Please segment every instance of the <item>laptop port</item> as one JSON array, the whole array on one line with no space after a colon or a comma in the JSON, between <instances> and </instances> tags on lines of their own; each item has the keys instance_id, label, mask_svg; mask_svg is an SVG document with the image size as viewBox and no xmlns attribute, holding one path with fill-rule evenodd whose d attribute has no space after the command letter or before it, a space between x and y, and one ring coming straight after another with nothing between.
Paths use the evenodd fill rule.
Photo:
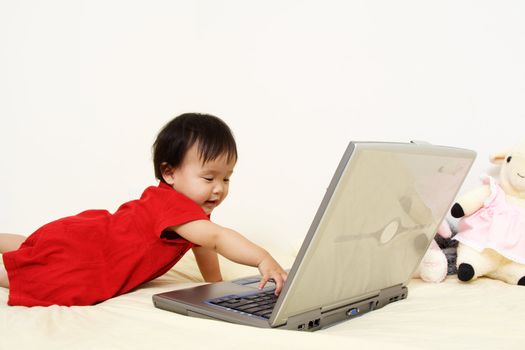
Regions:
<instances>
[{"instance_id":1,"label":"laptop port","mask_svg":"<svg viewBox=\"0 0 525 350\"><path fill-rule=\"evenodd\" d=\"M321 326L320 325L320 318L316 319L311 321L309 321L308 326L308 330L313 328Z\"/></svg>"},{"instance_id":2,"label":"laptop port","mask_svg":"<svg viewBox=\"0 0 525 350\"><path fill-rule=\"evenodd\" d=\"M305 324L301 324L296 328L301 331L302 330L304 330L306 325Z\"/></svg>"},{"instance_id":3,"label":"laptop port","mask_svg":"<svg viewBox=\"0 0 525 350\"><path fill-rule=\"evenodd\" d=\"M346 314L350 317L358 315L359 311L359 308L352 308L348 310Z\"/></svg>"}]
</instances>

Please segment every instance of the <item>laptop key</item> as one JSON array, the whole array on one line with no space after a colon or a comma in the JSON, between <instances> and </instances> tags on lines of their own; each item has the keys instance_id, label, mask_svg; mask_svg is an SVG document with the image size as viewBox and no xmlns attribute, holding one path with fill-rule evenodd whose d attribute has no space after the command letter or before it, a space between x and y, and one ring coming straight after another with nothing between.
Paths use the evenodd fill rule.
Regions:
<instances>
[{"instance_id":1,"label":"laptop key","mask_svg":"<svg viewBox=\"0 0 525 350\"><path fill-rule=\"evenodd\" d=\"M253 306L257 306L256 305L255 303L254 305L252 301L248 300L242 300L242 299L238 301L233 303L228 303L224 305L222 305L220 306L225 306L231 308L236 309L240 307L248 304L252 304Z\"/></svg>"},{"instance_id":2,"label":"laptop key","mask_svg":"<svg viewBox=\"0 0 525 350\"><path fill-rule=\"evenodd\" d=\"M263 313L260 315L261 317L269 319L271 317L272 311L268 311L270 312Z\"/></svg>"},{"instance_id":3,"label":"laptop key","mask_svg":"<svg viewBox=\"0 0 525 350\"><path fill-rule=\"evenodd\" d=\"M231 299L229 298L218 298L220 299L211 300L210 303L215 304L219 304L227 302L227 301Z\"/></svg>"},{"instance_id":4,"label":"laptop key","mask_svg":"<svg viewBox=\"0 0 525 350\"><path fill-rule=\"evenodd\" d=\"M257 307L257 304L251 303L243 305L233 308L240 311L244 311L249 309Z\"/></svg>"},{"instance_id":5,"label":"laptop key","mask_svg":"<svg viewBox=\"0 0 525 350\"><path fill-rule=\"evenodd\" d=\"M258 311L253 313L253 314L258 316L262 316L269 313L270 314L271 314L271 310L270 312L266 309L264 310Z\"/></svg>"},{"instance_id":6,"label":"laptop key","mask_svg":"<svg viewBox=\"0 0 525 350\"><path fill-rule=\"evenodd\" d=\"M235 304L241 301L243 299L237 298L233 298L233 299L225 301L224 303L227 304Z\"/></svg>"},{"instance_id":7,"label":"laptop key","mask_svg":"<svg viewBox=\"0 0 525 350\"><path fill-rule=\"evenodd\" d=\"M252 307L254 308L249 308L245 310L244 311L244 312L252 314L256 312L264 310L260 307Z\"/></svg>"},{"instance_id":8,"label":"laptop key","mask_svg":"<svg viewBox=\"0 0 525 350\"><path fill-rule=\"evenodd\" d=\"M262 306L263 308L263 310L273 310L273 309L275 305L276 304L269 304Z\"/></svg>"}]
</instances>

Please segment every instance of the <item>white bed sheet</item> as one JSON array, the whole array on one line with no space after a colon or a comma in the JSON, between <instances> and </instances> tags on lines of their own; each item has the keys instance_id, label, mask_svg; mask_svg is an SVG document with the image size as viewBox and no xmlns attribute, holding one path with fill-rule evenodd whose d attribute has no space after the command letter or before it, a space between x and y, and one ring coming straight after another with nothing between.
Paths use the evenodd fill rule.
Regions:
<instances>
[{"instance_id":1,"label":"white bed sheet","mask_svg":"<svg viewBox=\"0 0 525 350\"><path fill-rule=\"evenodd\" d=\"M355 349L361 346L368 349L523 349L525 337L525 287L512 286L496 280L483 279L467 284L460 283L455 277L450 277L443 283L431 284L416 280L410 281L408 298L358 318L313 333L255 328L183 316L154 308L151 299L153 294L203 283L190 253L172 271L132 292L94 306L82 307L10 307L6 305L8 291L0 287L0 349L244 349ZM231 279L257 273L255 269L237 265L221 260L224 278ZM280 258L284 266L291 266L292 258Z\"/></svg>"}]
</instances>

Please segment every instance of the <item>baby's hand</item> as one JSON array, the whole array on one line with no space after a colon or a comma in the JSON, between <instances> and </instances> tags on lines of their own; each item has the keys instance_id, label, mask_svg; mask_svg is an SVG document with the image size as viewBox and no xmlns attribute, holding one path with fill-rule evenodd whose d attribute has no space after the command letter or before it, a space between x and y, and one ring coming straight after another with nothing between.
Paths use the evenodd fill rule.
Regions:
<instances>
[{"instance_id":1,"label":"baby's hand","mask_svg":"<svg viewBox=\"0 0 525 350\"><path fill-rule=\"evenodd\" d=\"M279 295L285 282L287 278L287 272L283 270L281 266L268 254L261 262L258 266L260 272L262 277L259 285L259 289L263 288L270 278L274 280L275 284L276 284L275 295Z\"/></svg>"}]
</instances>

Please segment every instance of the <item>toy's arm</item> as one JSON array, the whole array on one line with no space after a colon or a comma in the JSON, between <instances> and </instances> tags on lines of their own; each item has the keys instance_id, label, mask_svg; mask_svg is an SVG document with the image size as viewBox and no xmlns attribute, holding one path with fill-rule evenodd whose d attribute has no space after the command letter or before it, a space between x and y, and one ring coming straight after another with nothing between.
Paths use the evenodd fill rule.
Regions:
<instances>
[{"instance_id":1,"label":"toy's arm","mask_svg":"<svg viewBox=\"0 0 525 350\"><path fill-rule=\"evenodd\" d=\"M437 234L446 239L452 237L452 232L450 228L449 224L445 218L438 227Z\"/></svg>"},{"instance_id":2,"label":"toy's arm","mask_svg":"<svg viewBox=\"0 0 525 350\"><path fill-rule=\"evenodd\" d=\"M472 214L481 208L485 199L489 197L490 193L490 185L485 185L481 187L471 191L461 197L457 201L453 206L451 210L451 215L456 218L459 218L464 216L468 216Z\"/></svg>"}]
</instances>

